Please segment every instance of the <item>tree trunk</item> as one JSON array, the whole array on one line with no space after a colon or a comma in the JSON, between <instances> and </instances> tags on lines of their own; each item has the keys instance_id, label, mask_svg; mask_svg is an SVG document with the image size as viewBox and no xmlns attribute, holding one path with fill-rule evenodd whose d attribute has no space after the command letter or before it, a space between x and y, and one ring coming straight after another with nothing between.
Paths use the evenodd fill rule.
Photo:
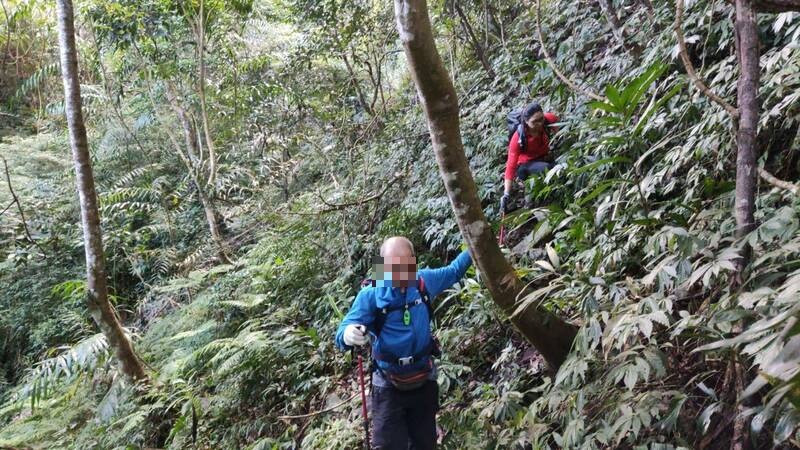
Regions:
<instances>
[{"instance_id":1,"label":"tree trunk","mask_svg":"<svg viewBox=\"0 0 800 450\"><path fill-rule=\"evenodd\" d=\"M466 15L457 1L455 0L454 5L455 10L459 16L463 27L473 45L476 55L489 76L489 77L493 79L497 76L489 63L485 53L485 48L481 46L470 24Z\"/></svg>"},{"instance_id":2,"label":"tree trunk","mask_svg":"<svg viewBox=\"0 0 800 450\"><path fill-rule=\"evenodd\" d=\"M517 298L523 289L523 285L502 253L484 216L477 194L477 190L464 152L460 133L458 102L455 90L435 46L425 0L395 0L395 13L399 34L404 47L411 73L417 87L418 96L424 108L437 161L459 228L469 247L474 261L494 300L507 314L512 315L512 322L520 331L542 354L551 366L557 370L569 353L576 331L575 327L536 304L519 314L514 314L517 307Z\"/></svg>"},{"instance_id":3,"label":"tree trunk","mask_svg":"<svg viewBox=\"0 0 800 450\"><path fill-rule=\"evenodd\" d=\"M120 363L122 372L127 376L134 379L145 379L146 376L142 365L134 352L131 342L124 333L112 306L109 302L99 214L90 158L86 131L82 116L79 78L78 78L77 55L74 35L73 8L71 0L57 0L60 57L65 95L65 107L75 168L77 188L80 203L87 271L87 302L90 313L102 331Z\"/></svg>"},{"instance_id":4,"label":"tree trunk","mask_svg":"<svg viewBox=\"0 0 800 450\"><path fill-rule=\"evenodd\" d=\"M204 0L201 0L199 15L197 19L198 34L197 43L199 73L198 76L198 92L200 101L202 125L206 142L206 146L209 152L209 168L208 185L215 185L217 167L217 158L213 141L211 136L206 105L206 97L205 93L206 79L206 68L204 56L205 34Z\"/></svg>"},{"instance_id":5,"label":"tree trunk","mask_svg":"<svg viewBox=\"0 0 800 450\"><path fill-rule=\"evenodd\" d=\"M189 157L183 159L197 190L200 201L204 211L211 236L218 249L218 256L225 263L231 263L230 259L227 254L227 247L223 241L218 222L218 214L212 198L209 196L201 179L194 167L195 162L192 160L198 158L199 146L196 130L185 111L177 102L173 101L171 103L181 123L183 129L186 147ZM198 164L202 163L198 160Z\"/></svg>"},{"instance_id":6,"label":"tree trunk","mask_svg":"<svg viewBox=\"0 0 800 450\"><path fill-rule=\"evenodd\" d=\"M759 115L758 93L759 89L759 41L755 10L750 0L736 0L736 18L735 24L738 60L740 69L737 92L739 116L738 127L736 131L737 153L737 164L734 212L737 226L736 237L740 239L755 228L754 212L755 208L755 194L757 178L756 163L757 156L756 138ZM737 264L740 270L747 264L747 251Z\"/></svg>"}]
</instances>

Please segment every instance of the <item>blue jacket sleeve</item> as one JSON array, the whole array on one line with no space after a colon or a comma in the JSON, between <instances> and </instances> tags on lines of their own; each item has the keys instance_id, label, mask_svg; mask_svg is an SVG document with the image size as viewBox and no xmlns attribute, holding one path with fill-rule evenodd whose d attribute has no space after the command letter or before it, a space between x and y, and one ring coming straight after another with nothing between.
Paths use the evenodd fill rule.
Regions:
<instances>
[{"instance_id":1,"label":"blue jacket sleeve","mask_svg":"<svg viewBox=\"0 0 800 450\"><path fill-rule=\"evenodd\" d=\"M465 250L449 265L438 269L424 269L420 270L420 275L424 280L426 289L432 299L450 287L462 278L472 263L469 252Z\"/></svg>"},{"instance_id":2,"label":"blue jacket sleeve","mask_svg":"<svg viewBox=\"0 0 800 450\"><path fill-rule=\"evenodd\" d=\"M350 324L358 324L365 325L369 329L375 320L376 312L375 300L373 295L369 295L370 289L362 289L356 297L349 311L342 321L338 328L335 339L336 344L339 349L343 351L349 350L351 347L344 344L343 337L345 327Z\"/></svg>"}]
</instances>

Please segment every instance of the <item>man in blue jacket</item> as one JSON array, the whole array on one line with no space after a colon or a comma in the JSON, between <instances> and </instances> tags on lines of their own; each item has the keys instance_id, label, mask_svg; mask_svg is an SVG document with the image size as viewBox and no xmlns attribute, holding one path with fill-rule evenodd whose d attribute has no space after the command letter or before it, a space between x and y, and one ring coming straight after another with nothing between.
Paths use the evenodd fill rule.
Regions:
<instances>
[{"instance_id":1,"label":"man in blue jacket","mask_svg":"<svg viewBox=\"0 0 800 450\"><path fill-rule=\"evenodd\" d=\"M422 269L417 273L415 254L412 243L405 237L396 236L386 240L381 247L382 267L377 264L374 284L360 291L337 331L336 344L342 351L368 344L372 337L372 352L375 369L371 393L373 430L373 447L379 449L433 449L436 445L436 429L435 416L439 407L435 365L432 357L438 355L437 345L432 336L430 326L432 307L429 301L461 279L471 264L470 254L465 250L448 266L437 269Z\"/></svg>"}]
</instances>

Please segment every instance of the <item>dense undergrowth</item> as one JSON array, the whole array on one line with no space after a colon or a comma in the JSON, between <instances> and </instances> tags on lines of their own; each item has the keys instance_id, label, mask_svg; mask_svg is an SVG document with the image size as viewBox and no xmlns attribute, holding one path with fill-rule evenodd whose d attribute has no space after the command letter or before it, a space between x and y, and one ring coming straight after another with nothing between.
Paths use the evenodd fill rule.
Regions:
<instances>
[{"instance_id":1,"label":"dense undergrowth","mask_svg":"<svg viewBox=\"0 0 800 450\"><path fill-rule=\"evenodd\" d=\"M83 305L82 252L68 165L37 165L34 156L15 154L18 180L37 246L27 241L17 220L2 232L0 344L0 446L47 448L356 448L362 440L352 356L335 351L332 336L382 238L407 234L422 251L423 264L445 264L462 243L429 148L427 129L396 45L390 4L297 1L217 4L208 55L213 136L221 153L219 176L212 187L234 263L221 264L209 242L195 188L172 150L164 127L179 127L169 112L166 90L186 90L186 104L195 105L193 53L183 10L168 2L86 2L80 11L96 32L84 49L88 91L101 99L87 104L114 300L152 377L146 386L130 386L119 376ZM444 448L728 448L741 421L749 431L744 438L754 447L798 445L795 315L800 288L798 199L794 194L762 184L757 195L758 228L745 238L754 250L741 284L733 283L733 263L743 243L733 238L732 193L736 161L729 117L690 86L675 58L672 6L655 1L654 21L640 2L615 2L637 51L616 41L596 4L553 0L543 9L542 27L556 65L608 99L592 104L560 83L543 59L534 32L535 10L524 4L491 2L487 53L494 77L477 61L450 2L430 4L441 49L459 92L465 148L488 215L496 219L505 146L504 115L510 109L535 98L562 117L554 170L527 183L537 208L510 216L510 257L533 290L520 304L540 300L581 327L570 357L557 373L548 373L541 357L515 333L471 271L463 283L439 298L437 333L445 349L439 375L443 406L439 416ZM760 163L785 180L797 180L800 21L790 15L761 15L763 82ZM683 19L694 63L716 91L731 96L737 86L730 7L725 2L696 1ZM67 148L58 116L42 121L42 98L14 106L20 116L35 114L38 137L4 138L4 154L38 141L50 157L66 160ZM467 15L479 24L484 6L466 2ZM340 404L344 405L319 415L291 418ZM28 123L20 119L12 124L20 137ZM158 49L171 41L175 55Z\"/></svg>"}]
</instances>

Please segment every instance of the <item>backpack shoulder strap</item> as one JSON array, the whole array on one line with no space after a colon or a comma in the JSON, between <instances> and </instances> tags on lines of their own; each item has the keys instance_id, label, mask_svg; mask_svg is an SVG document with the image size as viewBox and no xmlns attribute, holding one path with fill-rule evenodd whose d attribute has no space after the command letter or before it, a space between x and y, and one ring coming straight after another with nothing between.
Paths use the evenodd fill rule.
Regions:
<instances>
[{"instance_id":1,"label":"backpack shoulder strap","mask_svg":"<svg viewBox=\"0 0 800 450\"><path fill-rule=\"evenodd\" d=\"M420 277L417 283L417 288L420 294L422 301L426 307L428 311L429 317L429 321L434 322L434 311L430 297L430 296L425 286L424 278Z\"/></svg>"},{"instance_id":2,"label":"backpack shoulder strap","mask_svg":"<svg viewBox=\"0 0 800 450\"><path fill-rule=\"evenodd\" d=\"M425 287L424 279L421 276L417 281L417 287L422 302L426 307L429 317L429 321L434 322L434 312L429 293ZM373 323L374 332L376 336L379 336L382 329L385 324L389 312L403 308L402 307L382 308L377 310L375 319ZM374 280L371 280L373 287L374 285ZM361 286L365 286L364 281Z\"/></svg>"}]
</instances>

